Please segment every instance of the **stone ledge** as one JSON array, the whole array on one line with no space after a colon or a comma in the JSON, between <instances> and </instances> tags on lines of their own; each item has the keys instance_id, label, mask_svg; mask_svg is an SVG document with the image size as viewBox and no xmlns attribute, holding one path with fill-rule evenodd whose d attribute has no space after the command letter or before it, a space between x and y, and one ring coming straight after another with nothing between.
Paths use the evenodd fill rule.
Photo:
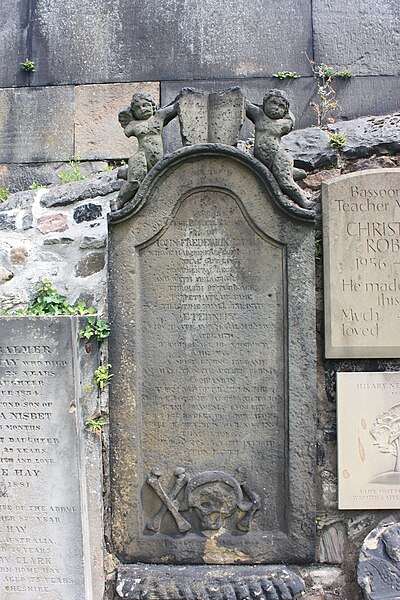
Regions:
<instances>
[{"instance_id":1,"label":"stone ledge","mask_svg":"<svg viewBox=\"0 0 400 600\"><path fill-rule=\"evenodd\" d=\"M149 598L156 600L174 600L178 598L183 598L197 600L209 600L213 599L224 600L240 599L247 600L287 600L300 598L305 589L303 580L294 572L281 565L263 566L222 566L187 566L174 565L174 566L135 564L119 566L116 589L117 597L138 600Z\"/></svg>"}]
</instances>

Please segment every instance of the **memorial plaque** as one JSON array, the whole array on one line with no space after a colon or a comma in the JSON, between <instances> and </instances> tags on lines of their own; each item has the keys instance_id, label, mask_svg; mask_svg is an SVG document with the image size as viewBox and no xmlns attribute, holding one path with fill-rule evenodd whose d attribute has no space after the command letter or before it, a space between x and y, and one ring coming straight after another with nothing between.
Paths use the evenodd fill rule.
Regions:
<instances>
[{"instance_id":1,"label":"memorial plaque","mask_svg":"<svg viewBox=\"0 0 400 600\"><path fill-rule=\"evenodd\" d=\"M400 505L400 448L399 444L400 426L400 372L359 372L357 373L337 373L338 457L339 491L339 509L397 509Z\"/></svg>"},{"instance_id":2,"label":"memorial plaque","mask_svg":"<svg viewBox=\"0 0 400 600\"><path fill-rule=\"evenodd\" d=\"M90 478L86 480L81 462L87 461L86 468L90 471L96 450L92 448L88 454L83 448L82 433L83 425L79 395L79 380L76 318L35 318L23 317L0 319L0 577L0 596L2 600L35 600L39 599L86 600L98 600L102 591L101 546L93 544L93 539L99 535L99 518L93 518L90 506L94 499L99 511L99 476ZM88 502L86 485L94 484L91 493L96 497ZM93 526L90 536L87 529ZM86 359L91 363L93 357Z\"/></svg>"},{"instance_id":3,"label":"memorial plaque","mask_svg":"<svg viewBox=\"0 0 400 600\"><path fill-rule=\"evenodd\" d=\"M380 169L346 175L330 182L323 183L322 192L324 249L325 309L326 357L331 358L369 358L400 357L399 321L400 317L400 169Z\"/></svg>"},{"instance_id":4,"label":"memorial plaque","mask_svg":"<svg viewBox=\"0 0 400 600\"><path fill-rule=\"evenodd\" d=\"M272 201L272 194L250 168L253 160L233 149L215 151L206 146L204 150L188 149L165 161L167 166L151 181L143 207L135 216L111 228L111 296L112 332L110 355L116 376L112 386L111 419L113 458L113 534L119 558L125 562L248 563L311 557L313 553L313 481L310 448L314 428L313 297L313 225L290 217Z\"/></svg>"}]
</instances>

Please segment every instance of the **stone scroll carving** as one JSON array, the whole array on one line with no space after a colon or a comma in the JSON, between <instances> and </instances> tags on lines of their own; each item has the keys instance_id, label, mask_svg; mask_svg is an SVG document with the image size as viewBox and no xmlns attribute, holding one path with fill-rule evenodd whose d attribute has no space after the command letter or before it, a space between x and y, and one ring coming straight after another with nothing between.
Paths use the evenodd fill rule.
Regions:
<instances>
[{"instance_id":1,"label":"stone scroll carving","mask_svg":"<svg viewBox=\"0 0 400 600\"><path fill-rule=\"evenodd\" d=\"M161 472L159 468L152 469L147 478L147 483L159 497L163 504L155 516L149 519L146 526L148 530L158 533L161 529L162 521L167 512L171 514L180 533L186 533L196 528L189 519L191 514L195 514L202 530L220 530L224 525L226 520L237 512L240 516L236 523L236 528L243 533L248 533L254 515L261 505L259 496L253 492L246 482L241 483L235 478L227 473L216 471L207 471L191 476L182 468L178 467L174 472L175 480L167 493L160 482ZM186 514L187 518L183 517L182 512Z\"/></svg>"},{"instance_id":2,"label":"stone scroll carving","mask_svg":"<svg viewBox=\"0 0 400 600\"><path fill-rule=\"evenodd\" d=\"M358 583L362 587L365 600L400 600L400 524L392 522L382 522L379 526L372 531L366 538L362 547L357 572Z\"/></svg>"},{"instance_id":3,"label":"stone scroll carving","mask_svg":"<svg viewBox=\"0 0 400 600\"><path fill-rule=\"evenodd\" d=\"M184 566L124 565L119 569L117 584L118 597L137 600L144 600L149 598L163 600L175 600L179 598L184 598L196 600L229 600L233 599L258 600L294 600L301 597L305 588L303 580L295 573L282 566L253 566L249 567L237 566Z\"/></svg>"}]
</instances>

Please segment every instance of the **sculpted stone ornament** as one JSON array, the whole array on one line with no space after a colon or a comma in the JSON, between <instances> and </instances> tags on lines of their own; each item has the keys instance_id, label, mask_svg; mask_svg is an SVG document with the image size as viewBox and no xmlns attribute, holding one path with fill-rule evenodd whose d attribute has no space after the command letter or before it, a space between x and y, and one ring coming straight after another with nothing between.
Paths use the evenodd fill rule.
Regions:
<instances>
[{"instance_id":1,"label":"sculpted stone ornament","mask_svg":"<svg viewBox=\"0 0 400 600\"><path fill-rule=\"evenodd\" d=\"M392 522L382 522L379 526L372 531L366 538L362 547L357 571L358 583L363 589L365 600L400 600L400 524Z\"/></svg>"},{"instance_id":2,"label":"sculpted stone ornament","mask_svg":"<svg viewBox=\"0 0 400 600\"><path fill-rule=\"evenodd\" d=\"M295 119L289 108L289 98L282 90L272 89L264 96L262 107L251 103L246 99L246 115L255 125L254 156L264 164L274 175L283 193L299 206L308 209L313 208L313 203L308 199L305 193L294 180L303 178L307 175L305 171L293 167L293 159L280 145L281 137L289 133L294 127Z\"/></svg>"},{"instance_id":3,"label":"sculpted stone ornament","mask_svg":"<svg viewBox=\"0 0 400 600\"><path fill-rule=\"evenodd\" d=\"M162 135L163 127L169 123L177 114L176 100L165 107L157 110L157 103L149 93L135 93L132 98L131 105L119 113L118 118L126 136L129 137L133 136L137 138L139 145L138 151L128 159L128 166L119 170L118 177L126 180L111 207L112 212L120 209L134 197L140 185L147 173L157 162L163 158L163 148Z\"/></svg>"},{"instance_id":4,"label":"sculpted stone ornament","mask_svg":"<svg viewBox=\"0 0 400 600\"><path fill-rule=\"evenodd\" d=\"M144 600L150 599L161 600L191 599L196 600L230 600L234 599L251 600L294 600L301 597L305 588L303 580L295 573L281 565L265 566L222 565L199 566L123 565L118 570L117 588L118 596L125 599Z\"/></svg>"},{"instance_id":5,"label":"sculpted stone ornament","mask_svg":"<svg viewBox=\"0 0 400 600\"><path fill-rule=\"evenodd\" d=\"M193 476L189 476L182 467L174 470L175 481L167 494L160 482L161 472L159 468L154 468L148 476L147 481L164 504L155 516L148 521L146 527L153 532L160 532L163 517L169 511L173 517L180 533L185 533L193 529L193 525L180 512L186 512L190 519L190 513L194 513L200 523L201 530L220 530L224 525L226 520L236 512L243 513L236 524L237 529L245 533L249 531L251 522L255 513L260 507L260 498L250 488L246 482L240 484L237 479L226 473L217 471L211 471L203 472ZM178 500L181 491L183 498ZM244 494L248 499L244 499Z\"/></svg>"}]
</instances>

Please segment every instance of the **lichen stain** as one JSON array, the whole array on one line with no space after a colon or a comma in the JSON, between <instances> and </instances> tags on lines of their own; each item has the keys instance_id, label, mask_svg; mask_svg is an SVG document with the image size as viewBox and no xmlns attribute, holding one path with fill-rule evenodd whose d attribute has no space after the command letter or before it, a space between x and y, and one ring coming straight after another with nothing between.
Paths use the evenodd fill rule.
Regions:
<instances>
[{"instance_id":1,"label":"lichen stain","mask_svg":"<svg viewBox=\"0 0 400 600\"><path fill-rule=\"evenodd\" d=\"M365 462L366 458L366 453L360 438L358 438L358 449L360 457L362 462Z\"/></svg>"},{"instance_id":2,"label":"lichen stain","mask_svg":"<svg viewBox=\"0 0 400 600\"><path fill-rule=\"evenodd\" d=\"M343 475L344 479L349 479L350 477L350 473L345 469L344 468Z\"/></svg>"},{"instance_id":3,"label":"lichen stain","mask_svg":"<svg viewBox=\"0 0 400 600\"><path fill-rule=\"evenodd\" d=\"M217 542L218 538L226 531L223 529L213 534L209 539L206 540L204 547L204 554L203 559L205 564L228 564L242 562L248 562L252 559L250 556L236 549L224 548L223 546L219 546Z\"/></svg>"},{"instance_id":4,"label":"lichen stain","mask_svg":"<svg viewBox=\"0 0 400 600\"><path fill-rule=\"evenodd\" d=\"M361 425L364 430L366 430L367 426L366 422L364 418L362 418L361 421Z\"/></svg>"}]
</instances>

